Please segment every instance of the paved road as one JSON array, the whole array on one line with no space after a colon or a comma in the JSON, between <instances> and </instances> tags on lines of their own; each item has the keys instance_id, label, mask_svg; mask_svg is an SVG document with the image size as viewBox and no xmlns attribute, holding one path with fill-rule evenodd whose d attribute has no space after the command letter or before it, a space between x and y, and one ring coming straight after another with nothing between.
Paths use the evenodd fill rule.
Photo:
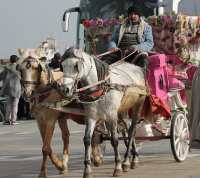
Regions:
<instances>
[{"instance_id":1,"label":"paved road","mask_svg":"<svg viewBox=\"0 0 200 178\"><path fill-rule=\"evenodd\" d=\"M39 171L42 157L41 156L41 138L35 121L21 121L20 125L12 126L4 126L0 124L0 178L37 178ZM171 153L169 141L165 140L154 142L148 142L144 144L140 152L140 167L127 173L122 175L123 178L200 178L200 151L196 150L192 150L186 161L182 163L177 163L175 162ZM48 174L50 178L82 178L83 162L83 150L82 140L84 127L78 125L70 122L70 127L71 135L70 139L71 145L71 150L69 172L67 176L59 175L57 170L53 167L51 163L48 164ZM94 168L94 177L101 178L108 178L112 177L113 165L113 156L111 147L107 143L106 154L103 167ZM62 144L60 136L60 132L57 128L53 140L53 148L56 153L62 153ZM123 151L122 143L120 150Z\"/></svg>"}]
</instances>

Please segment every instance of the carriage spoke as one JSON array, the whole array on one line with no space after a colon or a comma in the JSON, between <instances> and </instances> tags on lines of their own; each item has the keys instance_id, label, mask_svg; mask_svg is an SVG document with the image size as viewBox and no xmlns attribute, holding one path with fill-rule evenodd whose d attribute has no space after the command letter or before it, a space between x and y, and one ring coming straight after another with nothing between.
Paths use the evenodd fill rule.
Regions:
<instances>
[{"instance_id":1,"label":"carriage spoke","mask_svg":"<svg viewBox=\"0 0 200 178\"><path fill-rule=\"evenodd\" d=\"M180 119L179 132L180 133L183 129L184 124L184 120L182 119Z\"/></svg>"},{"instance_id":2,"label":"carriage spoke","mask_svg":"<svg viewBox=\"0 0 200 178\"><path fill-rule=\"evenodd\" d=\"M186 154L187 151L189 146L187 143L186 145L184 141L183 148L183 154Z\"/></svg>"},{"instance_id":3,"label":"carriage spoke","mask_svg":"<svg viewBox=\"0 0 200 178\"><path fill-rule=\"evenodd\" d=\"M188 150L188 145L187 145L183 143L182 146L182 156L184 159L186 155Z\"/></svg>"},{"instance_id":4,"label":"carriage spoke","mask_svg":"<svg viewBox=\"0 0 200 178\"><path fill-rule=\"evenodd\" d=\"M175 144L176 146L178 142L179 144L180 139L178 136L175 140Z\"/></svg>"},{"instance_id":5,"label":"carriage spoke","mask_svg":"<svg viewBox=\"0 0 200 178\"><path fill-rule=\"evenodd\" d=\"M175 127L175 133L174 133L176 137L179 137L180 133L179 135L179 130L178 123Z\"/></svg>"},{"instance_id":6,"label":"carriage spoke","mask_svg":"<svg viewBox=\"0 0 200 178\"><path fill-rule=\"evenodd\" d=\"M177 148L176 148L178 155L180 152L180 143L178 141Z\"/></svg>"}]
</instances>

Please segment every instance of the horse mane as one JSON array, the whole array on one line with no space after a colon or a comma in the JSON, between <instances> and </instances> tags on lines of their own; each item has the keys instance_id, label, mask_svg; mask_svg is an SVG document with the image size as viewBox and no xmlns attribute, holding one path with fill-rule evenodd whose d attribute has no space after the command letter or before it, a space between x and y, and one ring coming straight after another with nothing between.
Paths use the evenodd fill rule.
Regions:
<instances>
[{"instance_id":1,"label":"horse mane","mask_svg":"<svg viewBox=\"0 0 200 178\"><path fill-rule=\"evenodd\" d=\"M67 49L64 53L62 57L62 59L65 59L73 57L79 58L83 58L83 54L82 56L83 51L81 49L77 49L73 47L71 47Z\"/></svg>"}]
</instances>

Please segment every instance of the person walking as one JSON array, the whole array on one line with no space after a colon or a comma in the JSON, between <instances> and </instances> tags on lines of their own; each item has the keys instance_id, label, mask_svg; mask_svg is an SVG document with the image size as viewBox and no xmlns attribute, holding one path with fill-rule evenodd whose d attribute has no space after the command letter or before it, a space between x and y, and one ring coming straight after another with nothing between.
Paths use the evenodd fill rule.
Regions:
<instances>
[{"instance_id":1,"label":"person walking","mask_svg":"<svg viewBox=\"0 0 200 178\"><path fill-rule=\"evenodd\" d=\"M11 55L10 58L10 64L6 66L5 67L4 71L0 74L0 81L3 81L3 86L0 92L0 95L6 96L7 97L6 110L5 121L2 123L5 125L14 125L19 124L15 121L17 120L17 116L19 99L21 95L21 82L20 84L21 77L20 73L16 70L17 65L16 61L17 62L19 58L15 55Z\"/></svg>"}]
</instances>

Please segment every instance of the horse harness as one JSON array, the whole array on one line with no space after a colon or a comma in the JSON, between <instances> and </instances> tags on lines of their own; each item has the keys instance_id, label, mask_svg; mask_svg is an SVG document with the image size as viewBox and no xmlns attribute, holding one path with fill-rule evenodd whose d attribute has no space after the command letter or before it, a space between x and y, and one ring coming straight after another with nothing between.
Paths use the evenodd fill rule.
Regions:
<instances>
[{"instance_id":1,"label":"horse harness","mask_svg":"<svg viewBox=\"0 0 200 178\"><path fill-rule=\"evenodd\" d=\"M100 60L94 56L93 55L94 62L97 70L98 82L96 82L96 83L84 86L75 90L74 95L75 93L75 97L74 97L78 102L83 103L89 103L97 101L103 97L108 91L113 90L117 90L122 92L126 91L128 87L136 88L142 90L143 92L141 93L145 93L144 90L146 89L142 86L136 85L123 85L112 83L110 83L109 66L108 64ZM122 63L126 57L117 62L112 64L111 66L118 65ZM133 54L134 52L128 55L128 56ZM83 81L82 81L83 83L85 82Z\"/></svg>"}]
</instances>

